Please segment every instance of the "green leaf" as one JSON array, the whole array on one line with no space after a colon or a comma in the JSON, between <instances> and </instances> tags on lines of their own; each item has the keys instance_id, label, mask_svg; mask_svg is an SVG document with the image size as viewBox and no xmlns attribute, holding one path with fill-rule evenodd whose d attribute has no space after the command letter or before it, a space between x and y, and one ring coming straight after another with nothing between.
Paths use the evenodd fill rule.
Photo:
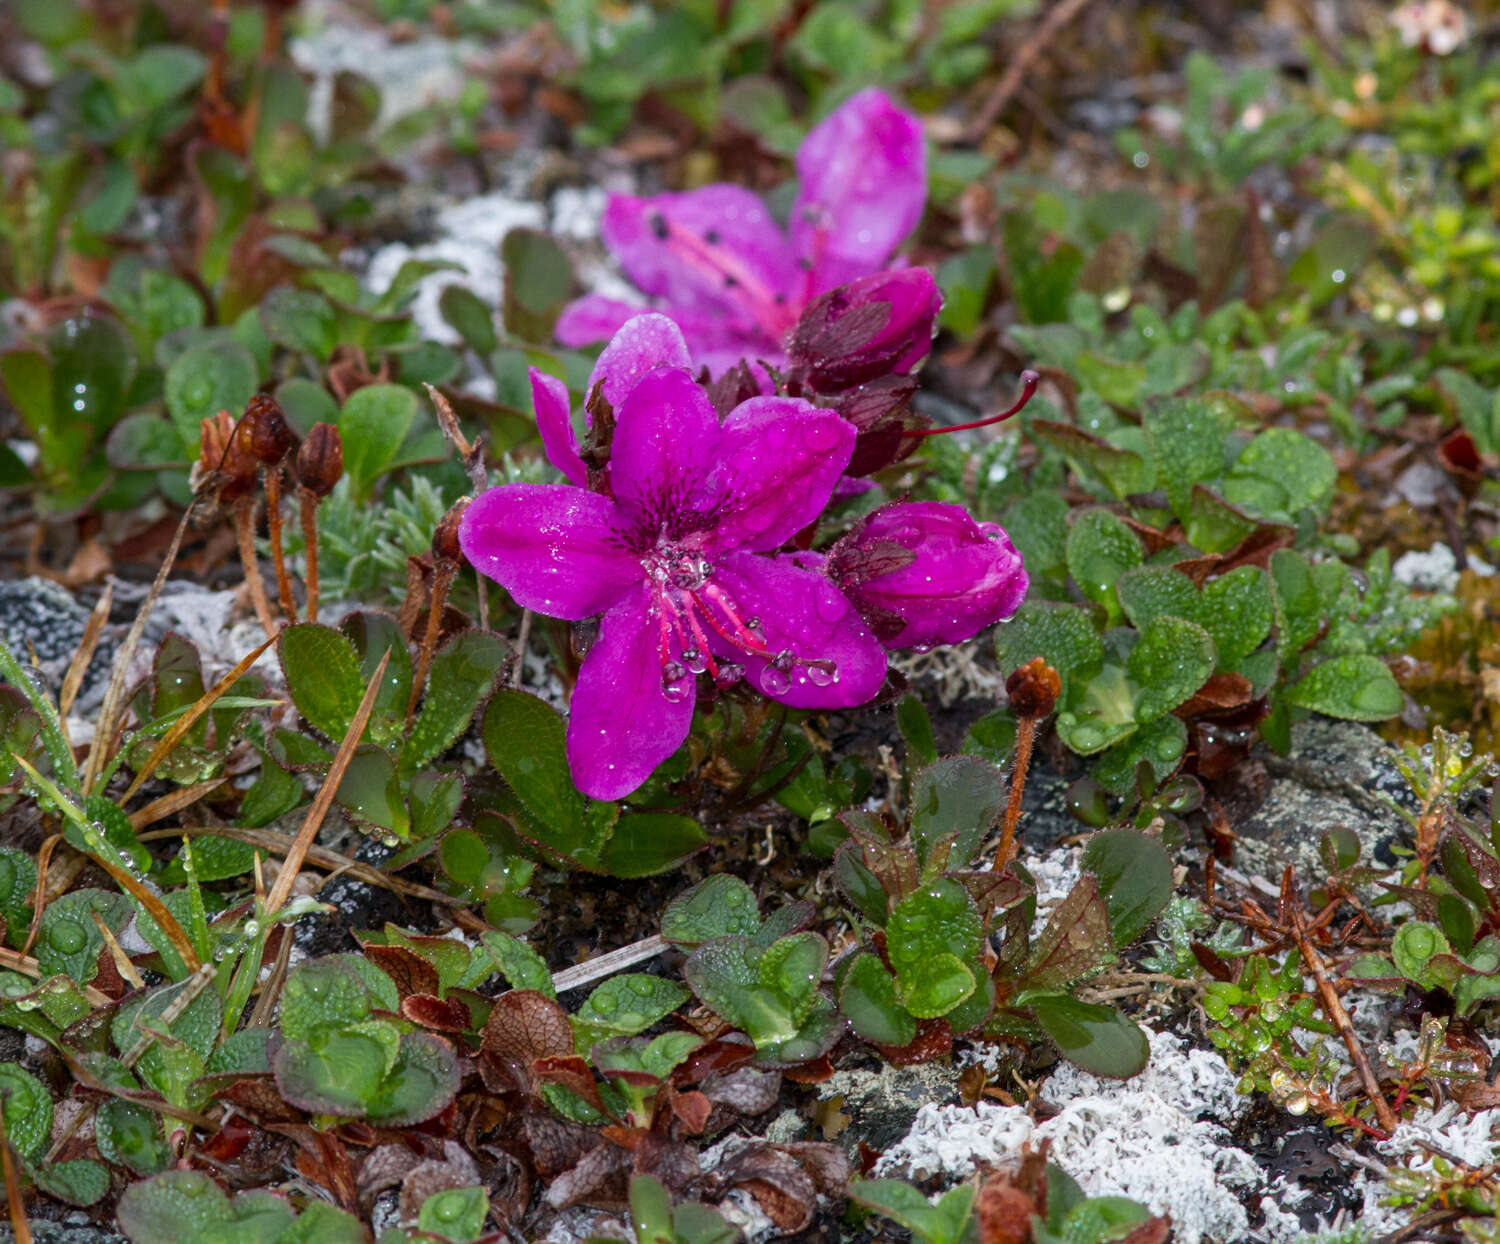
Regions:
<instances>
[{"instance_id":1,"label":"green leaf","mask_svg":"<svg viewBox=\"0 0 1500 1244\"><path fill-rule=\"evenodd\" d=\"M635 1036L670 1014L690 999L689 991L677 982L656 976L630 973L612 977L594 989L572 1018L580 1049L588 1049L597 1041L616 1036Z\"/></svg>"},{"instance_id":2,"label":"green leaf","mask_svg":"<svg viewBox=\"0 0 1500 1244\"><path fill-rule=\"evenodd\" d=\"M285 628L278 639L277 648L289 692L298 710L309 723L333 740L341 741L347 732L362 699L365 687L356 650L346 637L329 627L307 621Z\"/></svg>"},{"instance_id":3,"label":"green leaf","mask_svg":"<svg viewBox=\"0 0 1500 1244\"><path fill-rule=\"evenodd\" d=\"M469 628L442 646L433 656L421 709L399 757L402 769L408 772L422 767L454 743L468 727L478 706L489 696L512 656L511 646L493 632Z\"/></svg>"},{"instance_id":4,"label":"green leaf","mask_svg":"<svg viewBox=\"0 0 1500 1244\"><path fill-rule=\"evenodd\" d=\"M1164 909L1173 892L1172 862L1158 841L1134 830L1117 828L1094 835L1085 847L1082 868L1093 874L1106 901L1112 945L1122 949L1143 933Z\"/></svg>"},{"instance_id":5,"label":"green leaf","mask_svg":"<svg viewBox=\"0 0 1500 1244\"><path fill-rule=\"evenodd\" d=\"M1125 522L1107 510L1091 508L1078 513L1069 530L1066 549L1068 571L1086 598L1106 606L1112 619L1120 614L1114 588L1116 581L1123 573L1141 564L1144 557L1139 539Z\"/></svg>"},{"instance_id":6,"label":"green leaf","mask_svg":"<svg viewBox=\"0 0 1500 1244\"><path fill-rule=\"evenodd\" d=\"M455 1098L460 1082L459 1070L451 1048L436 1036L425 1033L407 1033L401 1037L396 1063L375 1094L366 1101L365 1117L376 1126L405 1127L424 1122L441 1112Z\"/></svg>"},{"instance_id":7,"label":"green leaf","mask_svg":"<svg viewBox=\"0 0 1500 1244\"><path fill-rule=\"evenodd\" d=\"M524 341L545 342L550 339L553 326L572 293L573 275L571 262L560 244L548 233L526 228L516 228L507 233L501 243L501 261L505 270L504 283L503 317L507 330Z\"/></svg>"},{"instance_id":8,"label":"green leaf","mask_svg":"<svg viewBox=\"0 0 1500 1244\"><path fill-rule=\"evenodd\" d=\"M394 763L387 752L371 743L358 746L349 762L336 794L336 801L357 823L404 838L408 837L411 829L409 815L402 796L401 783Z\"/></svg>"},{"instance_id":9,"label":"green leaf","mask_svg":"<svg viewBox=\"0 0 1500 1244\"><path fill-rule=\"evenodd\" d=\"M47 341L53 391L51 405L53 416L61 424L88 428L90 440L107 429L124 414L127 399L136 371L136 357L131 339L117 320L110 316L87 313L62 320L49 331ZM44 457L48 448L45 437L42 443Z\"/></svg>"},{"instance_id":10,"label":"green leaf","mask_svg":"<svg viewBox=\"0 0 1500 1244\"><path fill-rule=\"evenodd\" d=\"M43 914L34 954L43 973L48 976L62 974L81 984L88 984L97 975L99 954L104 947L103 939L90 913L97 912L112 932L118 934L134 913L133 904L123 895L98 889L87 888L73 891L49 903Z\"/></svg>"},{"instance_id":11,"label":"green leaf","mask_svg":"<svg viewBox=\"0 0 1500 1244\"><path fill-rule=\"evenodd\" d=\"M372 495L374 482L393 462L415 419L418 408L417 398L410 390L391 384L372 384L357 390L348 397L340 413L339 426L344 448L344 468L355 497L366 500Z\"/></svg>"},{"instance_id":12,"label":"green leaf","mask_svg":"<svg viewBox=\"0 0 1500 1244\"><path fill-rule=\"evenodd\" d=\"M235 341L217 339L203 342L188 349L174 360L167 370L164 383L164 392L167 409L190 458L198 455L202 420L225 410L237 419L257 389L258 373L255 361L247 348Z\"/></svg>"},{"instance_id":13,"label":"green leaf","mask_svg":"<svg viewBox=\"0 0 1500 1244\"><path fill-rule=\"evenodd\" d=\"M1129 656L1127 666L1131 680L1139 688L1135 703L1135 719L1145 724L1164 715L1188 699L1213 673L1217 658L1212 639L1201 626L1177 617L1164 616L1152 619L1142 630L1139 640Z\"/></svg>"},{"instance_id":14,"label":"green leaf","mask_svg":"<svg viewBox=\"0 0 1500 1244\"><path fill-rule=\"evenodd\" d=\"M1205 584L1200 594L1198 612L1192 620L1199 622L1214 640L1221 669L1235 667L1265 640L1275 619L1267 574L1257 566L1241 566Z\"/></svg>"},{"instance_id":15,"label":"green leaf","mask_svg":"<svg viewBox=\"0 0 1500 1244\"><path fill-rule=\"evenodd\" d=\"M538 698L522 691L502 688L492 696L480 730L490 762L528 812L548 833L545 844L561 851L585 843L585 797L574 787L566 760L564 723L558 713Z\"/></svg>"},{"instance_id":16,"label":"green leaf","mask_svg":"<svg viewBox=\"0 0 1500 1244\"><path fill-rule=\"evenodd\" d=\"M490 1197L483 1186L452 1188L434 1193L426 1198L419 1212L417 1229L459 1244L469 1244L481 1235L490 1209Z\"/></svg>"},{"instance_id":17,"label":"green leaf","mask_svg":"<svg viewBox=\"0 0 1500 1244\"><path fill-rule=\"evenodd\" d=\"M850 1182L849 1195L851 1200L898 1223L928 1244L960 1244L970 1223L977 1186L976 1182L968 1181L949 1191L934 1206L923 1191L904 1181L892 1179L877 1180L860 1179Z\"/></svg>"},{"instance_id":18,"label":"green leaf","mask_svg":"<svg viewBox=\"0 0 1500 1244\"><path fill-rule=\"evenodd\" d=\"M699 822L690 817L664 812L631 812L619 817L600 857L603 871L614 877L630 879L654 875L673 869L709 843L709 837Z\"/></svg>"},{"instance_id":19,"label":"green leaf","mask_svg":"<svg viewBox=\"0 0 1500 1244\"><path fill-rule=\"evenodd\" d=\"M894 978L874 954L863 953L856 956L845 971L839 992L839 1006L858 1036L873 1043L898 1047L910 1044L916 1038L916 1022L897 998Z\"/></svg>"},{"instance_id":20,"label":"green leaf","mask_svg":"<svg viewBox=\"0 0 1500 1244\"><path fill-rule=\"evenodd\" d=\"M288 285L280 285L268 292L260 302L258 312L262 329L271 341L290 350L308 353L321 362L327 359L339 339L334 308L322 294Z\"/></svg>"},{"instance_id":21,"label":"green leaf","mask_svg":"<svg viewBox=\"0 0 1500 1244\"><path fill-rule=\"evenodd\" d=\"M913 780L909 804L912 838L924 865L934 845L948 837L955 839L947 867L959 869L968 863L988 829L995 823L1006 802L1006 791L994 766L976 757L952 755L927 766Z\"/></svg>"},{"instance_id":22,"label":"green leaf","mask_svg":"<svg viewBox=\"0 0 1500 1244\"><path fill-rule=\"evenodd\" d=\"M1187 745L1187 727L1180 718L1169 714L1138 728L1106 751L1094 765L1091 774L1095 781L1112 795L1127 796L1136 790L1138 765L1144 761L1149 764L1158 783L1166 779L1180 764ZM1071 747L1076 729L1065 739Z\"/></svg>"},{"instance_id":23,"label":"green leaf","mask_svg":"<svg viewBox=\"0 0 1500 1244\"><path fill-rule=\"evenodd\" d=\"M110 1099L100 1106L95 1118L95 1139L101 1156L108 1162L126 1167L138 1176L146 1177L165 1169L172 1157L156 1115L144 1106L119 1099Z\"/></svg>"},{"instance_id":24,"label":"green leaf","mask_svg":"<svg viewBox=\"0 0 1500 1244\"><path fill-rule=\"evenodd\" d=\"M983 933L979 911L965 888L958 882L944 876L908 895L892 912L886 926L886 952L896 974L895 993L902 1005L919 1019L940 1016L967 999L977 986L972 964L976 961Z\"/></svg>"},{"instance_id":25,"label":"green leaf","mask_svg":"<svg viewBox=\"0 0 1500 1244\"><path fill-rule=\"evenodd\" d=\"M895 710L896 722L908 749L908 763L931 764L937 759L938 753L930 717L920 698L912 694L907 694L898 701Z\"/></svg>"},{"instance_id":26,"label":"green leaf","mask_svg":"<svg viewBox=\"0 0 1500 1244\"><path fill-rule=\"evenodd\" d=\"M15 1063L0 1063L0 1112L3 1116L7 1139L22 1157L28 1159L36 1157L46 1144L52 1129L54 1110L50 1094L36 1077Z\"/></svg>"},{"instance_id":27,"label":"green leaf","mask_svg":"<svg viewBox=\"0 0 1500 1244\"><path fill-rule=\"evenodd\" d=\"M1389 668L1379 658L1365 654L1345 654L1325 661L1310 670L1285 694L1291 704L1333 717L1361 721L1382 721L1399 715L1404 705L1404 696Z\"/></svg>"},{"instance_id":28,"label":"green leaf","mask_svg":"<svg viewBox=\"0 0 1500 1244\"><path fill-rule=\"evenodd\" d=\"M1331 454L1321 445L1293 429L1272 426L1251 440L1225 478L1222 495L1230 504L1247 508L1270 517L1289 518L1305 508L1324 509L1331 497L1337 478L1337 469Z\"/></svg>"},{"instance_id":29,"label":"green leaf","mask_svg":"<svg viewBox=\"0 0 1500 1244\"><path fill-rule=\"evenodd\" d=\"M1151 1053L1147 1037L1140 1027L1111 1008L1080 1002L1066 995L1044 995L1031 998L1028 1006L1037 1021L1065 1058L1094 1075L1122 1079L1129 1078L1144 1069Z\"/></svg>"},{"instance_id":30,"label":"green leaf","mask_svg":"<svg viewBox=\"0 0 1500 1244\"><path fill-rule=\"evenodd\" d=\"M1103 663L1103 645L1097 628L1088 610L1070 605L1029 602L1022 605L1014 617L996 628L995 647L1002 675L1007 677L1022 665L1039 656L1058 671L1062 688L1060 703L1071 703L1075 690L1090 679Z\"/></svg>"},{"instance_id":31,"label":"green leaf","mask_svg":"<svg viewBox=\"0 0 1500 1244\"><path fill-rule=\"evenodd\" d=\"M691 947L722 937L751 937L759 930L761 923L754 893L746 883L728 873L716 873L670 901L662 915L661 936L669 942Z\"/></svg>"},{"instance_id":32,"label":"green leaf","mask_svg":"<svg viewBox=\"0 0 1500 1244\"><path fill-rule=\"evenodd\" d=\"M1166 490L1173 513L1186 523L1193 486L1216 478L1223 472L1226 438L1234 424L1223 405L1203 398L1175 398L1150 403L1142 413L1142 423L1158 480Z\"/></svg>"},{"instance_id":33,"label":"green leaf","mask_svg":"<svg viewBox=\"0 0 1500 1244\"><path fill-rule=\"evenodd\" d=\"M275 390L276 399L283 408L288 421L299 436L306 436L313 426L320 422L337 424L338 409L333 397L322 385L303 377L293 376L282 382Z\"/></svg>"},{"instance_id":34,"label":"green leaf","mask_svg":"<svg viewBox=\"0 0 1500 1244\"><path fill-rule=\"evenodd\" d=\"M483 358L488 358L499 346L492 309L472 291L463 285L453 284L443 288L439 298L439 308L444 319L459 335L467 346Z\"/></svg>"},{"instance_id":35,"label":"green leaf","mask_svg":"<svg viewBox=\"0 0 1500 1244\"><path fill-rule=\"evenodd\" d=\"M1031 431L1036 438L1059 449L1086 475L1104 486L1118 501L1134 494L1149 491L1152 482L1151 467L1139 454L1117 446L1072 424L1038 419L1032 422Z\"/></svg>"}]
</instances>

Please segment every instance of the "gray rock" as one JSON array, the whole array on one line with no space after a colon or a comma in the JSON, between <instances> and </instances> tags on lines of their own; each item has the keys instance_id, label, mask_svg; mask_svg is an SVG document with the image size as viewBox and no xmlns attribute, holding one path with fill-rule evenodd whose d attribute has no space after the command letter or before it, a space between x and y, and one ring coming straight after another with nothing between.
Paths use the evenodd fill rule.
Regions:
<instances>
[{"instance_id":1,"label":"gray rock","mask_svg":"<svg viewBox=\"0 0 1500 1244\"><path fill-rule=\"evenodd\" d=\"M38 1221L33 1218L28 1223L35 1244L129 1244L124 1237L114 1232L92 1224L72 1225L58 1222ZM14 1244L14 1235L9 1225L0 1226L0 1244Z\"/></svg>"},{"instance_id":2,"label":"gray rock","mask_svg":"<svg viewBox=\"0 0 1500 1244\"><path fill-rule=\"evenodd\" d=\"M850 1123L836 1138L851 1155L857 1155L859 1141L880 1152L901 1139L910 1130L918 1110L925 1105L954 1102L958 1095L958 1068L946 1058L903 1068L885 1063L875 1069L844 1069L816 1085L819 1101L841 1098L837 1108L849 1117Z\"/></svg>"},{"instance_id":3,"label":"gray rock","mask_svg":"<svg viewBox=\"0 0 1500 1244\"><path fill-rule=\"evenodd\" d=\"M0 583L0 637L23 667L30 669L33 649L47 686L55 694L59 689L69 666L82 641L90 611L61 586L46 578L34 577ZM84 685L86 690L102 686L108 675L109 654L102 643L90 663Z\"/></svg>"},{"instance_id":4,"label":"gray rock","mask_svg":"<svg viewBox=\"0 0 1500 1244\"><path fill-rule=\"evenodd\" d=\"M1237 867L1276 882L1287 864L1305 881L1319 874L1318 842L1325 831L1342 824L1356 832L1365 846L1365 859L1391 859L1384 849L1410 832L1407 823L1386 801L1412 806L1409 789L1393 762L1395 752L1371 730L1362 724L1315 717L1294 727L1292 750L1285 758L1267 752L1257 756L1270 778L1269 790L1257 808L1225 807L1239 840L1236 850Z\"/></svg>"}]
</instances>

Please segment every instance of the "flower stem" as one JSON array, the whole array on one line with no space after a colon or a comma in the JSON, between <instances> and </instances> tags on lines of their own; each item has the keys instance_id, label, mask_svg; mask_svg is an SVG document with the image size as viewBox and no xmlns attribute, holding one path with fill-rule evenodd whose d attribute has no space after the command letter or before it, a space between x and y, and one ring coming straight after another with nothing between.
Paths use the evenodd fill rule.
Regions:
<instances>
[{"instance_id":1,"label":"flower stem","mask_svg":"<svg viewBox=\"0 0 1500 1244\"><path fill-rule=\"evenodd\" d=\"M285 563L281 507L281 468L277 466L267 469L265 482L269 538L277 585L279 606L288 623L297 622L297 609Z\"/></svg>"},{"instance_id":2,"label":"flower stem","mask_svg":"<svg viewBox=\"0 0 1500 1244\"><path fill-rule=\"evenodd\" d=\"M1016 757L1003 824L1001 841L995 857L994 871L998 873L1004 870L1020 848L1015 833L1019 821L1024 790L1030 762L1037 718L1023 715L1018 720Z\"/></svg>"},{"instance_id":3,"label":"flower stem","mask_svg":"<svg viewBox=\"0 0 1500 1244\"><path fill-rule=\"evenodd\" d=\"M254 498L247 496L236 501L234 508L234 521L242 565L256 614L269 638L276 636L277 628L273 620L264 582L257 562L254 544L254 528L253 524Z\"/></svg>"},{"instance_id":4,"label":"flower stem","mask_svg":"<svg viewBox=\"0 0 1500 1244\"><path fill-rule=\"evenodd\" d=\"M308 621L317 621L319 600L318 535L316 514L321 498L309 490L301 489L300 494L300 510L305 549L305 576L307 597L306 604Z\"/></svg>"},{"instance_id":5,"label":"flower stem","mask_svg":"<svg viewBox=\"0 0 1500 1244\"><path fill-rule=\"evenodd\" d=\"M425 684L434 648L441 630L441 623L449 589L458 568L456 563L441 560L436 567L426 628L413 681L406 714L406 722L409 727L414 719L416 708Z\"/></svg>"},{"instance_id":6,"label":"flower stem","mask_svg":"<svg viewBox=\"0 0 1500 1244\"><path fill-rule=\"evenodd\" d=\"M1012 406L1001 413L978 420L957 425L928 428L907 433L913 436L932 436L979 428L1007 420L1025 407L1037 391L1040 378L1036 371L1028 369L1020 373L1023 389L1020 397Z\"/></svg>"}]
</instances>

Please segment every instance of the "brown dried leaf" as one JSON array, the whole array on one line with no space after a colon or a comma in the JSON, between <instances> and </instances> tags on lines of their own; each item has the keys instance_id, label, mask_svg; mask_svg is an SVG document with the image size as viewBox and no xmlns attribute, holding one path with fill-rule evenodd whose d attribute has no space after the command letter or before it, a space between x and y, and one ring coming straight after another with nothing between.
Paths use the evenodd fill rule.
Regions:
<instances>
[{"instance_id":1,"label":"brown dried leaf","mask_svg":"<svg viewBox=\"0 0 1500 1244\"><path fill-rule=\"evenodd\" d=\"M589 1151L570 1169L559 1174L547 1189L545 1200L550 1207L558 1210L581 1204L610 1209L623 1206L627 1199L628 1178L632 1165L630 1153L616 1145L606 1142Z\"/></svg>"},{"instance_id":2,"label":"brown dried leaf","mask_svg":"<svg viewBox=\"0 0 1500 1244\"><path fill-rule=\"evenodd\" d=\"M535 990L515 990L498 997L485 1026L481 1050L506 1068L520 1091L531 1095L535 1089L534 1060L552 1055L572 1055L574 1048L574 1035L565 1010L554 1000Z\"/></svg>"}]
</instances>

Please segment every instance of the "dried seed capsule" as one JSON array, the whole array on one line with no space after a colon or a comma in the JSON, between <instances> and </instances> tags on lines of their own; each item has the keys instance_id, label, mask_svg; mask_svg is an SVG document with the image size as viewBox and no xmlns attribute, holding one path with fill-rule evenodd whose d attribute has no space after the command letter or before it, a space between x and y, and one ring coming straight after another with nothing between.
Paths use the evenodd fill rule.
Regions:
<instances>
[{"instance_id":1,"label":"dried seed capsule","mask_svg":"<svg viewBox=\"0 0 1500 1244\"><path fill-rule=\"evenodd\" d=\"M1010 675L1006 682L1006 690L1010 706L1019 718L1043 718L1054 710L1061 689L1059 673L1042 658L1038 657L1021 666Z\"/></svg>"},{"instance_id":2,"label":"dried seed capsule","mask_svg":"<svg viewBox=\"0 0 1500 1244\"><path fill-rule=\"evenodd\" d=\"M465 497L454 504L439 522L434 533L431 547L434 558L440 562L446 562L462 565L465 561L459 540L459 533L461 521L470 499Z\"/></svg>"},{"instance_id":3,"label":"dried seed capsule","mask_svg":"<svg viewBox=\"0 0 1500 1244\"><path fill-rule=\"evenodd\" d=\"M331 493L343 473L343 454L341 437L336 427L326 423L318 423L313 426L299 448L293 466L293 472L299 486L318 497L324 497Z\"/></svg>"},{"instance_id":4,"label":"dried seed capsule","mask_svg":"<svg viewBox=\"0 0 1500 1244\"><path fill-rule=\"evenodd\" d=\"M271 466L279 464L297 441L279 403L268 394L257 394L250 399L240 423L240 434L247 449L262 465Z\"/></svg>"}]
</instances>

